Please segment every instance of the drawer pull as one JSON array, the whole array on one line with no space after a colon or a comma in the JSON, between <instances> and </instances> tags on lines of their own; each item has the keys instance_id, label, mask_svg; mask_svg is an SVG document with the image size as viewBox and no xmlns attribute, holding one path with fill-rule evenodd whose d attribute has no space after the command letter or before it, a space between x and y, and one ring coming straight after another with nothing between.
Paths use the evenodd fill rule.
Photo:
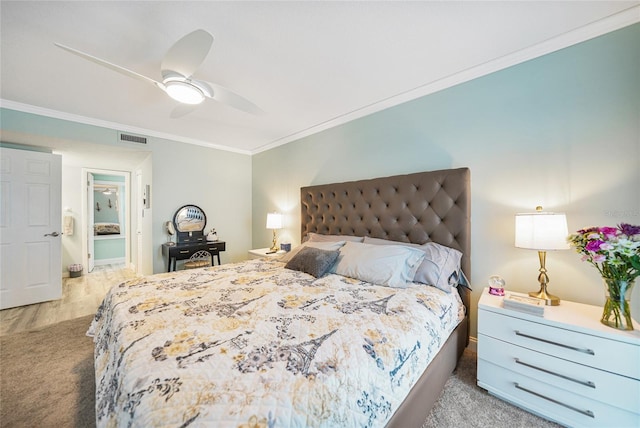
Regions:
<instances>
[{"instance_id":1,"label":"drawer pull","mask_svg":"<svg viewBox=\"0 0 640 428\"><path fill-rule=\"evenodd\" d=\"M191 252L188 250L182 250L178 252L180 252L180 254L188 254Z\"/></svg>"},{"instance_id":2,"label":"drawer pull","mask_svg":"<svg viewBox=\"0 0 640 428\"><path fill-rule=\"evenodd\" d=\"M583 385L595 389L596 387L594 382L588 381L584 381L573 378L553 371L536 366L519 360L518 358L514 358L516 363L539 371L549 374Z\"/></svg>"},{"instance_id":3,"label":"drawer pull","mask_svg":"<svg viewBox=\"0 0 640 428\"><path fill-rule=\"evenodd\" d=\"M543 342L576 351L591 355L595 355L595 352L593 350L586 348L580 348L564 344L533 336L520 332L516 330L515 333L516 335Z\"/></svg>"},{"instance_id":4,"label":"drawer pull","mask_svg":"<svg viewBox=\"0 0 640 428\"><path fill-rule=\"evenodd\" d=\"M516 388L533 395L546 400L565 407L571 410L575 411L591 418L596 418L593 412L589 410L585 410L579 409L567 404L541 394L521 386L517 382L513 384Z\"/></svg>"}]
</instances>

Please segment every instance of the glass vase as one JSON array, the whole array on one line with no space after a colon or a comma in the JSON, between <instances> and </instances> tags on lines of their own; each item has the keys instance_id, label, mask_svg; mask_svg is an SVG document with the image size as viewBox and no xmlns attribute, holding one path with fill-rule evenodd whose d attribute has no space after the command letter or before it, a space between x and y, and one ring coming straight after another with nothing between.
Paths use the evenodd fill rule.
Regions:
<instances>
[{"instance_id":1,"label":"glass vase","mask_svg":"<svg viewBox=\"0 0 640 428\"><path fill-rule=\"evenodd\" d=\"M603 278L605 289L605 295L606 299L601 320L604 325L621 330L633 330L633 322L631 316L631 310L629 301L633 287L636 282L615 278Z\"/></svg>"}]
</instances>

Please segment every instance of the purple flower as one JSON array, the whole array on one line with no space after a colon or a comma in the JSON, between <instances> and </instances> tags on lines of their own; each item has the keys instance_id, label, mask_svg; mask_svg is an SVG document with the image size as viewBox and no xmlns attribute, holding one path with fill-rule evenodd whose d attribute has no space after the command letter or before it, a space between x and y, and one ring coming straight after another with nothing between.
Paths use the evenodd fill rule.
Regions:
<instances>
[{"instance_id":1,"label":"purple flower","mask_svg":"<svg viewBox=\"0 0 640 428\"><path fill-rule=\"evenodd\" d=\"M585 249L589 251L596 252L600 250L600 248L604 243L604 241L602 241L598 239L599 240L595 240L589 241L585 247Z\"/></svg>"},{"instance_id":2,"label":"purple flower","mask_svg":"<svg viewBox=\"0 0 640 428\"><path fill-rule=\"evenodd\" d=\"M611 239L616 237L618 232L618 229L614 227L601 227L600 226L599 231L607 237L607 239Z\"/></svg>"},{"instance_id":3,"label":"purple flower","mask_svg":"<svg viewBox=\"0 0 640 428\"><path fill-rule=\"evenodd\" d=\"M624 223L623 223L618 226L621 231L624 235L631 236L640 234L640 226L636 226Z\"/></svg>"}]
</instances>

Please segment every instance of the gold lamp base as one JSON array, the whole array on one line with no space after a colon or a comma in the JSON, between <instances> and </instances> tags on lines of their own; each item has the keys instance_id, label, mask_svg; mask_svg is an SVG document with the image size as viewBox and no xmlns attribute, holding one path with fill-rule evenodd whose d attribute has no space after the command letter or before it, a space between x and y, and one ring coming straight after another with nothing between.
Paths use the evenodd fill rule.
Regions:
<instances>
[{"instance_id":1,"label":"gold lamp base","mask_svg":"<svg viewBox=\"0 0 640 428\"><path fill-rule=\"evenodd\" d=\"M268 250L272 253L277 252L278 248L277 247L277 243L276 232L274 228L273 233L272 247Z\"/></svg>"},{"instance_id":2,"label":"gold lamp base","mask_svg":"<svg viewBox=\"0 0 640 428\"><path fill-rule=\"evenodd\" d=\"M529 296L532 297L544 300L546 305L551 306L556 306L560 304L560 300L559 297L552 295L547 292L547 285L549 281L546 268L545 266L546 262L546 251L538 251L540 264L539 275L538 280L540 284L540 291L529 292Z\"/></svg>"},{"instance_id":3,"label":"gold lamp base","mask_svg":"<svg viewBox=\"0 0 640 428\"><path fill-rule=\"evenodd\" d=\"M556 296L549 294L546 290L546 286L538 291L528 292L529 296L532 297L544 300L546 305L551 306L556 306L560 304L560 298Z\"/></svg>"}]
</instances>

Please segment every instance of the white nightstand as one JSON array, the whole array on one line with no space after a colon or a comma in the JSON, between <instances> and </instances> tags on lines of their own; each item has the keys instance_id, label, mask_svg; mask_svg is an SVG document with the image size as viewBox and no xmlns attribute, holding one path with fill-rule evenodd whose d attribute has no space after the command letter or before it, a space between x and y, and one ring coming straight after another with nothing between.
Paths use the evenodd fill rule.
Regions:
<instances>
[{"instance_id":1,"label":"white nightstand","mask_svg":"<svg viewBox=\"0 0 640 428\"><path fill-rule=\"evenodd\" d=\"M249 259L255 259L267 257L276 257L280 256L286 252L282 251L278 251L274 253L269 254L267 253L271 250L268 248L262 248L258 249L253 249L249 251Z\"/></svg>"},{"instance_id":2,"label":"white nightstand","mask_svg":"<svg viewBox=\"0 0 640 428\"><path fill-rule=\"evenodd\" d=\"M492 394L541 416L568 426L593 427L640 427L640 329L640 325L634 324L636 330L628 332L607 327L600 323L602 308L562 300L559 306L545 306L544 318L501 307L503 297L490 295L485 288L478 305L478 359L477 384Z\"/></svg>"}]
</instances>

